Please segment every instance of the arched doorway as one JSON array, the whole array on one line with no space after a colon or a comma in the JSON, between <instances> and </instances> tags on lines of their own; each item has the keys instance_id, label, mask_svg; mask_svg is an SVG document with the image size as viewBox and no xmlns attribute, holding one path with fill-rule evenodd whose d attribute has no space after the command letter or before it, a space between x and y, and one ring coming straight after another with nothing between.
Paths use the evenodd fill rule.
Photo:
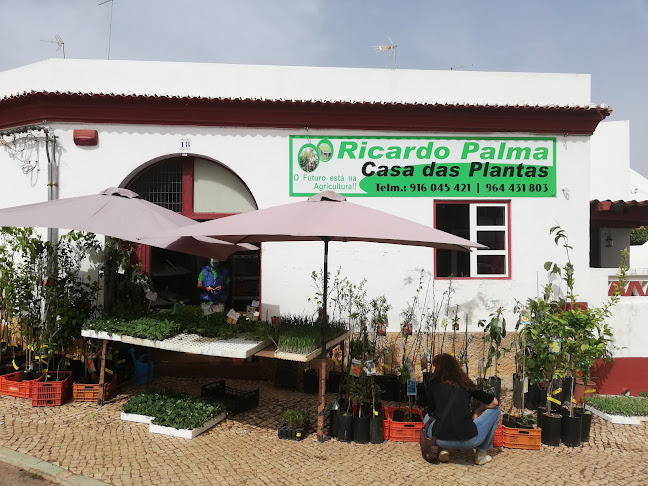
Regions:
<instances>
[{"instance_id":1,"label":"arched doorway","mask_svg":"<svg viewBox=\"0 0 648 486\"><path fill-rule=\"evenodd\" d=\"M220 163L203 157L184 154L161 159L134 173L124 182L123 186L137 193L144 199L198 221L208 220L257 209L256 203L246 184L232 171ZM176 302L199 304L199 294L196 287L198 273L208 263L205 258L142 245L137 250L137 256L150 277L159 298L152 305L159 307L170 307ZM260 251L234 253L225 263L230 269L231 278L230 301L227 306L241 311L260 297Z\"/></svg>"}]
</instances>

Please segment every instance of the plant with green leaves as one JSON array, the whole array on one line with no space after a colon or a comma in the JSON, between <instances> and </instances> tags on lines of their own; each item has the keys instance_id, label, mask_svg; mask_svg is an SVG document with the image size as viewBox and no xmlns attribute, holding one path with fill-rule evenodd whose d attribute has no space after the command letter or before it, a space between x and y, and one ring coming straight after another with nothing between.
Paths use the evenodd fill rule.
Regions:
<instances>
[{"instance_id":1,"label":"plant with green leaves","mask_svg":"<svg viewBox=\"0 0 648 486\"><path fill-rule=\"evenodd\" d=\"M3 228L0 232L0 304L8 321L16 323L26 346L27 364L37 355L40 367L49 367L49 360L53 352L63 353L79 338L82 324L98 310L97 297L100 285L90 277L82 278L81 264L87 256L100 250L95 235L73 232L63 235L55 246L45 241L31 228ZM66 361L62 360L58 363L59 369Z\"/></svg>"},{"instance_id":2,"label":"plant with green leaves","mask_svg":"<svg viewBox=\"0 0 648 486\"><path fill-rule=\"evenodd\" d=\"M517 306L529 309L530 321L521 332L525 342L524 356L527 373L532 381L538 383L547 382L547 411L551 412L551 405L553 401L553 379L572 376L572 387L570 394L573 399L573 384L578 373L582 374L586 384L589 378L591 368L598 359L611 360L612 331L606 321L611 316L611 309L620 299L620 288L599 308L578 305L577 296L574 290L575 282L574 268L570 257L571 247L566 233L559 225L549 229L557 246L562 244L567 256L567 261L564 266L551 262L546 262L544 268L552 275L557 275L566 286L565 298L554 297L554 287L547 283L541 298L527 300L526 304ZM625 263L628 252L624 251L618 277L619 287L625 287L627 281L626 275L627 267ZM570 412L573 416L573 400L570 400Z\"/></svg>"},{"instance_id":3,"label":"plant with green leaves","mask_svg":"<svg viewBox=\"0 0 648 486\"><path fill-rule=\"evenodd\" d=\"M309 418L307 412L302 410L294 409L288 409L283 411L280 420L280 424L287 424L290 428L295 429L299 429L307 427L309 423Z\"/></svg>"},{"instance_id":4,"label":"plant with green leaves","mask_svg":"<svg viewBox=\"0 0 648 486\"><path fill-rule=\"evenodd\" d=\"M381 296L374 298L370 300L369 304L371 311L372 317L372 321L376 327L380 323L388 323L388 318L387 314L392 307L388 302L385 296L381 294Z\"/></svg>"},{"instance_id":5,"label":"plant with green leaves","mask_svg":"<svg viewBox=\"0 0 648 486\"><path fill-rule=\"evenodd\" d=\"M478 326L483 327L484 331L483 341L488 344L487 360L483 369L483 377L485 380L487 370L494 364L494 377L499 377L499 371L498 364L504 351L502 348L502 341L506 336L506 320L504 316L504 309L500 307L490 315L490 319L478 321Z\"/></svg>"},{"instance_id":6,"label":"plant with green leaves","mask_svg":"<svg viewBox=\"0 0 648 486\"><path fill-rule=\"evenodd\" d=\"M374 400L376 393L374 380L372 376L368 376L364 368L364 363L362 363L359 377L350 377L348 384L348 393L349 397L354 403L358 405L358 416L362 416L363 412L363 408Z\"/></svg>"},{"instance_id":7,"label":"plant with green leaves","mask_svg":"<svg viewBox=\"0 0 648 486\"><path fill-rule=\"evenodd\" d=\"M187 394L168 390L155 391L151 390L131 398L121 409L126 413L145 415L153 417L153 424L170 427L177 429L195 429L225 412L224 406L220 403L211 403L199 398L194 397Z\"/></svg>"},{"instance_id":8,"label":"plant with green leaves","mask_svg":"<svg viewBox=\"0 0 648 486\"><path fill-rule=\"evenodd\" d=\"M606 413L614 415L631 416L648 416L648 399L646 395L637 397L627 396L606 396L601 395L587 398L586 403L591 406Z\"/></svg>"}]
</instances>

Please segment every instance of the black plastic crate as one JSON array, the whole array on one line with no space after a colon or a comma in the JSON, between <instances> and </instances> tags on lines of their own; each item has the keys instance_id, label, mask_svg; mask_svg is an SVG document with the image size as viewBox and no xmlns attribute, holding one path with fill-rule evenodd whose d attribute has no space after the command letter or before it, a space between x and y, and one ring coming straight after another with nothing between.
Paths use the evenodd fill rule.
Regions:
<instances>
[{"instance_id":1,"label":"black plastic crate","mask_svg":"<svg viewBox=\"0 0 648 486\"><path fill-rule=\"evenodd\" d=\"M225 380L219 380L219 381L203 385L201 389L201 397L209 401L216 402L221 402L230 414L234 415L257 407L259 403L259 389L244 391L229 387L225 385Z\"/></svg>"}]
</instances>

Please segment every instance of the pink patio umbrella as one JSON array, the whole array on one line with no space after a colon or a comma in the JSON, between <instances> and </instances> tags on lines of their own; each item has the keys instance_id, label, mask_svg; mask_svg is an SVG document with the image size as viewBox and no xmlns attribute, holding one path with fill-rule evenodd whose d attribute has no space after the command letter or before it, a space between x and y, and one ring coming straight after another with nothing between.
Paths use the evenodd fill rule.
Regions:
<instances>
[{"instance_id":1,"label":"pink patio umbrella","mask_svg":"<svg viewBox=\"0 0 648 486\"><path fill-rule=\"evenodd\" d=\"M328 275L328 242L333 241L358 241L431 247L442 249L468 251L472 248L488 248L482 245L407 219L346 201L345 197L331 191L325 191L304 201L253 211L163 232L156 236L207 236L215 237L235 244L288 241L324 241L324 275ZM323 425L324 393L326 370L327 288L327 280L325 277L323 293L323 316L321 324L322 350L320 381L320 401L318 419L318 440L323 441ZM142 232L143 237L155 236Z\"/></svg>"},{"instance_id":2,"label":"pink patio umbrella","mask_svg":"<svg viewBox=\"0 0 648 486\"><path fill-rule=\"evenodd\" d=\"M80 196L0 209L0 226L61 228L91 232L180 252L211 258L225 259L234 252L258 248L250 244L239 245L206 237L173 236L161 238L137 240L137 237L147 233L155 233L196 223L194 220L147 201L134 192L126 189L112 187L94 195Z\"/></svg>"}]
</instances>

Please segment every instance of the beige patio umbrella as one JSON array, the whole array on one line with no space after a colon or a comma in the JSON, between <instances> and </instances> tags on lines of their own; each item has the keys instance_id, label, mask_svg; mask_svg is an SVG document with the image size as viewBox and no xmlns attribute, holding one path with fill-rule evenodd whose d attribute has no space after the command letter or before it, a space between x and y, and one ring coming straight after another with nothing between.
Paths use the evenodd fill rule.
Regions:
<instances>
[{"instance_id":1,"label":"beige patio umbrella","mask_svg":"<svg viewBox=\"0 0 648 486\"><path fill-rule=\"evenodd\" d=\"M391 214L347 201L345 197L331 191L325 191L304 201L253 211L206 222L186 226L158 234L162 237L177 236L207 236L238 244L287 241L324 241L324 275L328 275L328 245L330 241L358 241L431 247L451 250L468 251L472 248L487 249L482 245L456 236ZM323 441L323 417L326 370L327 290L327 281L325 277L323 293L323 318L321 324L322 347L320 375L320 402L318 410L318 440ZM154 236L143 232L142 236L148 238Z\"/></svg>"},{"instance_id":2,"label":"beige patio umbrella","mask_svg":"<svg viewBox=\"0 0 648 486\"><path fill-rule=\"evenodd\" d=\"M196 221L145 200L134 192L123 188L110 187L98 194L66 198L31 204L0 209L0 226L59 228L90 232L208 258L225 259L234 252L258 248L248 244L238 245L202 236L173 236L161 238L137 240L137 237L147 233L155 233L192 224Z\"/></svg>"}]
</instances>

